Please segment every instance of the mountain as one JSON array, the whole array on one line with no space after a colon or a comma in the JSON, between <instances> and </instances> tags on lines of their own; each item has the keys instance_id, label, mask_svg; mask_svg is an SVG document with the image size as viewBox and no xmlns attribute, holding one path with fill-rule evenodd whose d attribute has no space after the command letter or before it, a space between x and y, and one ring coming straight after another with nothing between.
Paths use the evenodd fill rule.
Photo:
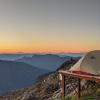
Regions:
<instances>
[{"instance_id":1,"label":"mountain","mask_svg":"<svg viewBox=\"0 0 100 100\"><path fill-rule=\"evenodd\" d=\"M24 57L32 57L34 55L49 55L47 54L42 54L44 53L39 54L29 53L24 53L18 52L20 53L7 53L9 54L5 53L3 54L2 52L0 55L0 60L14 61L18 59L20 59ZM84 55L84 53L58 53L56 54L50 54L53 55L57 55L61 57L67 57L65 56L74 57L80 57Z\"/></svg>"},{"instance_id":2,"label":"mountain","mask_svg":"<svg viewBox=\"0 0 100 100\"><path fill-rule=\"evenodd\" d=\"M26 88L25 88L4 94L0 96L0 100L62 100L61 97L61 89L59 84L60 84L58 71L54 71L54 72L49 73L42 76L41 75L40 81L37 82L37 83L30 87ZM100 100L100 85L92 81L81 80L81 90L82 100ZM64 100L78 100L74 98L75 96L75 91L77 91L77 83L78 83L77 79L70 77L66 77L66 99ZM67 61L62 64L58 69L67 67L70 68L70 65L75 63L76 61L72 60L74 61L70 60L72 61Z\"/></svg>"},{"instance_id":3,"label":"mountain","mask_svg":"<svg viewBox=\"0 0 100 100\"><path fill-rule=\"evenodd\" d=\"M47 70L40 69L28 64L22 62L8 61L4 61L0 60L0 93L6 92L10 90L16 90L14 89L24 88L31 85L35 82L36 82L36 81L38 77L39 76L47 72L45 71Z\"/></svg>"},{"instance_id":4,"label":"mountain","mask_svg":"<svg viewBox=\"0 0 100 100\"><path fill-rule=\"evenodd\" d=\"M75 57L81 57L85 55L86 53L85 52L77 53L62 53L64 52L56 54L62 57L68 56Z\"/></svg>"},{"instance_id":5,"label":"mountain","mask_svg":"<svg viewBox=\"0 0 100 100\"><path fill-rule=\"evenodd\" d=\"M20 62L25 62L25 63L33 65L39 68L46 69L52 71L56 70L62 63L71 59L71 57L70 56L62 57L61 57L57 55L49 54L45 54L47 55L34 55L31 57L24 57L15 61Z\"/></svg>"},{"instance_id":6,"label":"mountain","mask_svg":"<svg viewBox=\"0 0 100 100\"><path fill-rule=\"evenodd\" d=\"M9 53L7 54L0 54L0 60L2 60L12 61L25 57L30 57L34 54L29 53L31 54L25 53L15 53L17 54L10 53L12 54Z\"/></svg>"}]
</instances>

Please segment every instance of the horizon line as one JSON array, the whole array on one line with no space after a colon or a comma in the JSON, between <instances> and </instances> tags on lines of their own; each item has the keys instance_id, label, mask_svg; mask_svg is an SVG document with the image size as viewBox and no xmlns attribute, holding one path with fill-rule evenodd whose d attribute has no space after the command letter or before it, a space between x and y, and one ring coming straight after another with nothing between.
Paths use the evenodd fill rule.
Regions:
<instances>
[{"instance_id":1,"label":"horizon line","mask_svg":"<svg viewBox=\"0 0 100 100\"><path fill-rule=\"evenodd\" d=\"M87 52L88 51L84 52L0 52L0 54L80 54L81 53L82 54Z\"/></svg>"}]
</instances>

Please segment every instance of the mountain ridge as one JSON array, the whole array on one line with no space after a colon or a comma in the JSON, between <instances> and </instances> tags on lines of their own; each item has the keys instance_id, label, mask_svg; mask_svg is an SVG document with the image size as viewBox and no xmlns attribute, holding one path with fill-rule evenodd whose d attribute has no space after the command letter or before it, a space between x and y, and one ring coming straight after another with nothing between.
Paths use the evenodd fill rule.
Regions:
<instances>
[{"instance_id":1,"label":"mountain ridge","mask_svg":"<svg viewBox=\"0 0 100 100\"><path fill-rule=\"evenodd\" d=\"M36 82L37 78L41 75L47 72L45 71L47 70L40 69L31 65L21 62L10 61L6 61L0 60L0 93L6 92L12 90L18 89L19 88L23 88L27 87L31 85L35 82Z\"/></svg>"},{"instance_id":2,"label":"mountain ridge","mask_svg":"<svg viewBox=\"0 0 100 100\"><path fill-rule=\"evenodd\" d=\"M46 69L51 71L55 71L60 65L66 61L70 60L72 57L68 56L64 57L61 57L57 55L49 54L45 54L47 55L34 55L31 57L26 57L19 59L15 60L18 62L24 62L29 64L32 65L37 66L35 67ZM73 57L73 60L75 58L76 59L79 57Z\"/></svg>"}]
</instances>

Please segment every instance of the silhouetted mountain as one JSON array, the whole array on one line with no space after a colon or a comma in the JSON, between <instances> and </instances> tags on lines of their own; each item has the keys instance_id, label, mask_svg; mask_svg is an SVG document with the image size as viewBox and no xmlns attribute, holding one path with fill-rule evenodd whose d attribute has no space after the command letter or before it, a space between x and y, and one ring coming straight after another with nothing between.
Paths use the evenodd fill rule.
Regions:
<instances>
[{"instance_id":1,"label":"silhouetted mountain","mask_svg":"<svg viewBox=\"0 0 100 100\"><path fill-rule=\"evenodd\" d=\"M0 60L2 60L13 61L24 57L32 57L33 54L21 53L12 54L8 53L10 54L0 54Z\"/></svg>"},{"instance_id":2,"label":"silhouetted mountain","mask_svg":"<svg viewBox=\"0 0 100 100\"><path fill-rule=\"evenodd\" d=\"M7 91L16 89L20 88L24 88L31 85L37 80L38 76L42 75L42 74L46 73L46 70L44 70L40 69L28 64L21 62L8 61L4 61L0 60L0 92L7 92Z\"/></svg>"},{"instance_id":3,"label":"silhouetted mountain","mask_svg":"<svg viewBox=\"0 0 100 100\"><path fill-rule=\"evenodd\" d=\"M31 57L24 57L21 59L15 60L19 62L24 62L35 66L39 68L46 69L53 71L55 70L64 62L71 59L71 57L69 56L63 57L59 57L61 56L51 54L48 54L44 55L34 55Z\"/></svg>"}]
</instances>

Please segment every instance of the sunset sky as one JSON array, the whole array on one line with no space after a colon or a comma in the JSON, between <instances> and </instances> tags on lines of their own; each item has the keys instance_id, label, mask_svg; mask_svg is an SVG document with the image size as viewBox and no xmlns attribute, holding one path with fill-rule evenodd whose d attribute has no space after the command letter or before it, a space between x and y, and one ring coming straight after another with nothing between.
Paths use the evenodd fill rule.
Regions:
<instances>
[{"instance_id":1,"label":"sunset sky","mask_svg":"<svg viewBox=\"0 0 100 100\"><path fill-rule=\"evenodd\" d=\"M23 52L84 52L96 49L100 49L100 0L0 0L0 53Z\"/></svg>"}]
</instances>

